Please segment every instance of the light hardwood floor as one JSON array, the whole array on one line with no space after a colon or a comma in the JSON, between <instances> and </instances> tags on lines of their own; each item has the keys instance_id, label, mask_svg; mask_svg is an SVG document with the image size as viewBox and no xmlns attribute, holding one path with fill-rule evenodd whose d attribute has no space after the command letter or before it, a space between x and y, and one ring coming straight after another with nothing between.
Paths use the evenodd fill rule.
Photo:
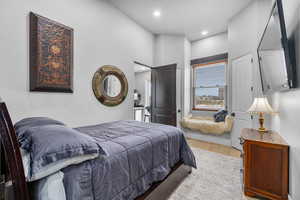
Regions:
<instances>
[{"instance_id":1,"label":"light hardwood floor","mask_svg":"<svg viewBox=\"0 0 300 200\"><path fill-rule=\"evenodd\" d=\"M230 147L223 145L212 143L202 141L191 139L187 139L188 143L193 147L198 148L209 151L222 154L225 155L236 157L240 157L240 151L237 150L231 147Z\"/></svg>"}]
</instances>

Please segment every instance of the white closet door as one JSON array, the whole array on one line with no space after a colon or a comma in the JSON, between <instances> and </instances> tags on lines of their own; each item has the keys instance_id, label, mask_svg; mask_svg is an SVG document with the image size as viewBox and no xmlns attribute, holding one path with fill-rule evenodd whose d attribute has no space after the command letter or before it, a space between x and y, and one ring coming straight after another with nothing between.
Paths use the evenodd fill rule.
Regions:
<instances>
[{"instance_id":1,"label":"white closet door","mask_svg":"<svg viewBox=\"0 0 300 200\"><path fill-rule=\"evenodd\" d=\"M239 138L241 133L242 128L252 128L252 123L251 116L246 112L251 105L253 101L253 81L252 77L253 73L253 60L252 55L249 54L242 57L233 60L232 63L232 112L235 113L235 117L234 124L231 137L232 146L236 148L241 149Z\"/></svg>"}]
</instances>

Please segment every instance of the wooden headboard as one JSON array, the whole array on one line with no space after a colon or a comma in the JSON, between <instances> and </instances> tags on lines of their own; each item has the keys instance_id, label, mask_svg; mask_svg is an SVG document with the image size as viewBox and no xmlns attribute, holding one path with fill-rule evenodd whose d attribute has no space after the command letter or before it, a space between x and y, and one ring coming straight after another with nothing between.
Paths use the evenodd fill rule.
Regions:
<instances>
[{"instance_id":1,"label":"wooden headboard","mask_svg":"<svg viewBox=\"0 0 300 200\"><path fill-rule=\"evenodd\" d=\"M2 166L4 166L6 170L3 171L5 176L5 180L7 183L11 183L13 191L14 199L19 200L30 200L28 187L25 178L24 171L21 156L17 139L13 125L8 111L5 103L0 101L0 133L1 147L2 151L1 160ZM5 165L2 164L5 163Z\"/></svg>"}]
</instances>

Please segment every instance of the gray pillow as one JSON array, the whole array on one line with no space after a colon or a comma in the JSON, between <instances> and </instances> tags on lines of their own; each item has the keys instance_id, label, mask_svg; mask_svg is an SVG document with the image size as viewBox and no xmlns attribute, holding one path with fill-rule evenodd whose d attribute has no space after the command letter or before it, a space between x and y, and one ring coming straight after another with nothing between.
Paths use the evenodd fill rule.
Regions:
<instances>
[{"instance_id":1,"label":"gray pillow","mask_svg":"<svg viewBox=\"0 0 300 200\"><path fill-rule=\"evenodd\" d=\"M37 180L53 173L54 173L63 168L73 164L77 164L86 160L93 159L98 157L99 153L104 154L104 151L97 144L95 140L91 137L85 134L79 132L71 128L65 126L59 125L43 125L45 126L40 126L28 128L23 134L24 138L21 142L21 147L30 153L31 162L30 167L30 176L29 180L32 181Z\"/></svg>"},{"instance_id":2,"label":"gray pillow","mask_svg":"<svg viewBox=\"0 0 300 200\"><path fill-rule=\"evenodd\" d=\"M35 127L47 125L65 125L65 124L59 121L51 119L52 118L42 117L33 117L31 118L26 118L21 120L14 125L14 126L19 143L20 142L24 139L25 139L24 133L30 128Z\"/></svg>"},{"instance_id":3,"label":"gray pillow","mask_svg":"<svg viewBox=\"0 0 300 200\"><path fill-rule=\"evenodd\" d=\"M228 115L228 111L224 110L222 110L214 114L215 123L216 122L224 122L227 115Z\"/></svg>"}]
</instances>

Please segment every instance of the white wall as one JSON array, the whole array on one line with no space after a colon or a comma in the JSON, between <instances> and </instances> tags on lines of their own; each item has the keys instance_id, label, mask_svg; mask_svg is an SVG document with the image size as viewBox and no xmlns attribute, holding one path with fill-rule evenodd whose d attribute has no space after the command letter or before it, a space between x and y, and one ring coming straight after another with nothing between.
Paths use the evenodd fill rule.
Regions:
<instances>
[{"instance_id":1,"label":"white wall","mask_svg":"<svg viewBox=\"0 0 300 200\"><path fill-rule=\"evenodd\" d=\"M190 71L191 49L191 45L190 41L183 36L171 35L156 35L155 46L154 60L155 66L160 66L177 63L177 86L176 84L177 92L177 109L182 111L180 114L179 112L176 119L181 120L181 117L187 115L190 111Z\"/></svg>"},{"instance_id":2,"label":"white wall","mask_svg":"<svg viewBox=\"0 0 300 200\"><path fill-rule=\"evenodd\" d=\"M238 58L247 54L251 54L254 60L253 64L254 66L253 71L254 95L259 97L262 93L260 78L259 67L258 60L257 49L266 24L268 20L268 17L270 12L269 7L271 4L271 0L254 0L251 4L230 20L228 27L229 49L229 72L231 75L231 71L232 60ZM231 76L229 79L229 84L231 84Z\"/></svg>"},{"instance_id":3,"label":"white wall","mask_svg":"<svg viewBox=\"0 0 300 200\"><path fill-rule=\"evenodd\" d=\"M49 116L63 121L72 126L92 124L107 121L122 119L133 119L133 87L134 80L133 61L137 60L149 65L153 65L153 46L154 36L150 33L139 26L113 7L103 0L54 0L50 1L28 0L24 1L12 0L2 0L0 8L0 28L1 26L0 39L1 43L0 48L1 61L0 84L0 95L6 102L14 121L31 116ZM28 33L29 20L28 15L30 11L34 12L74 28L74 94L29 92L29 61L28 57L29 53ZM91 87L92 78L95 71L101 66L107 64L116 65L126 74L129 84L129 92L127 98L121 105L114 107L107 107L99 103L94 96Z\"/></svg>"},{"instance_id":4,"label":"white wall","mask_svg":"<svg viewBox=\"0 0 300 200\"><path fill-rule=\"evenodd\" d=\"M183 84L184 92L183 90L184 94L183 97L184 97L183 101L184 103L183 112L183 116L187 116L190 112L191 108L191 103L190 105L191 99L191 64L190 66L191 58L191 44L186 38L184 41L184 86Z\"/></svg>"},{"instance_id":5,"label":"white wall","mask_svg":"<svg viewBox=\"0 0 300 200\"><path fill-rule=\"evenodd\" d=\"M227 32L220 34L203 39L196 41L192 42L192 54L191 58L194 59L206 57L226 53L228 52L228 36Z\"/></svg>"},{"instance_id":6,"label":"white wall","mask_svg":"<svg viewBox=\"0 0 300 200\"><path fill-rule=\"evenodd\" d=\"M154 56L154 66L161 66L177 63L177 83L176 81L177 110L184 110L184 93L183 88L184 88L185 64L186 61L185 56L189 54L188 50L189 46L188 42L184 36L172 35L157 35L155 39ZM178 124L182 117L182 112L177 114L177 118Z\"/></svg>"},{"instance_id":7,"label":"white wall","mask_svg":"<svg viewBox=\"0 0 300 200\"><path fill-rule=\"evenodd\" d=\"M139 93L140 95L141 93L141 100L140 104L143 105L145 105L146 98L145 97L146 93L145 86L145 81L151 81L151 71L145 71L143 72L136 72L135 75L135 89L137 89Z\"/></svg>"},{"instance_id":8,"label":"white wall","mask_svg":"<svg viewBox=\"0 0 300 200\"><path fill-rule=\"evenodd\" d=\"M170 35L157 35L155 39L155 43L154 62L154 66L160 66L177 63L177 67L179 68L183 68L184 64L184 41L185 37L184 36Z\"/></svg>"},{"instance_id":9,"label":"white wall","mask_svg":"<svg viewBox=\"0 0 300 200\"><path fill-rule=\"evenodd\" d=\"M191 71L190 60L194 58L200 58L228 52L228 42L227 33L221 33L221 34L193 42L189 42L184 36L170 35L157 35L155 40L154 63L155 66L159 66L176 63L179 70L177 71L180 76L177 80L177 83L180 82L180 85L177 84L177 102L181 101L180 106L178 104L178 109L181 109L184 117L191 111L191 81ZM212 113L203 112L207 115Z\"/></svg>"},{"instance_id":10,"label":"white wall","mask_svg":"<svg viewBox=\"0 0 300 200\"><path fill-rule=\"evenodd\" d=\"M233 59L249 53L250 53L255 57L253 73L257 77L254 81L255 86L255 96L262 95L261 88L261 84L259 79L257 55L256 51L265 26L268 20L269 15L271 11L271 3L275 0L255 0L245 9L231 20L228 31L229 39L229 53L230 61ZM299 189L300 183L300 160L298 155L300 154L300 139L298 118L300 111L300 105L299 101L300 97L300 89L296 89L286 92L276 93L270 97L269 97L275 110L279 111L279 114L273 117L271 121L271 128L279 132L286 140L290 146L290 194L293 200L297 200L300 199L300 193ZM288 1L283 1L284 10L288 32L289 35L295 28L295 21L300 20L299 13L300 0L290 0ZM299 37L300 29L298 32L298 38L297 45L299 50L300 43ZM298 50L297 59L300 60L300 53ZM300 71L300 65L296 70Z\"/></svg>"},{"instance_id":11,"label":"white wall","mask_svg":"<svg viewBox=\"0 0 300 200\"><path fill-rule=\"evenodd\" d=\"M228 34L226 31L225 33L221 33L210 37L195 41L194 40L191 44L191 59L197 59L216 55L226 53L228 53L229 42L228 39ZM216 112L206 111L192 111L193 115L208 116L212 116ZM192 106L193 104L192 99L190 99L190 105ZM228 75L226 75L226 80L228 79Z\"/></svg>"},{"instance_id":12,"label":"white wall","mask_svg":"<svg viewBox=\"0 0 300 200\"><path fill-rule=\"evenodd\" d=\"M272 104L275 109L280 113L272 118L272 128L280 133L286 140L290 146L290 195L293 200L297 200L300 199L300 189L299 191L300 183L300 142L299 125L300 101L300 88L285 92L275 93L271 98L273 102ZM283 1L284 13L287 26L287 31L289 36L296 29L297 38L296 43L297 53L296 55L298 62L297 70L299 74L300 68L300 53L299 49L300 43L300 27L295 25L300 21L300 0L290 0L286 1Z\"/></svg>"}]
</instances>

